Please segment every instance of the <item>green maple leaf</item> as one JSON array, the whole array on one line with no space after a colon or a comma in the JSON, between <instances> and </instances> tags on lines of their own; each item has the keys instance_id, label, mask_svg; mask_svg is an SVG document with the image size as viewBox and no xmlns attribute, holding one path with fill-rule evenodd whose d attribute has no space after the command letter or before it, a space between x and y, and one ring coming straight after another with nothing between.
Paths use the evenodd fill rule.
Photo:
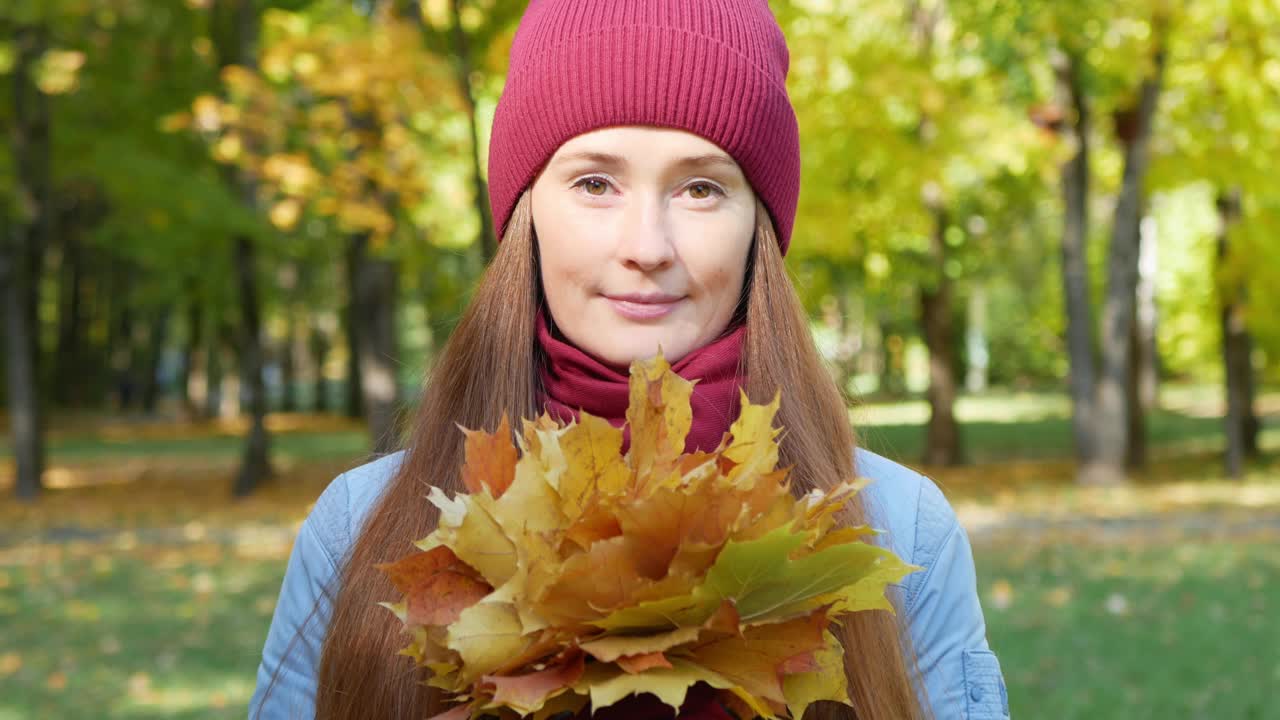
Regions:
<instances>
[{"instance_id":1,"label":"green maple leaf","mask_svg":"<svg viewBox=\"0 0 1280 720\"><path fill-rule=\"evenodd\" d=\"M833 545L792 560L792 553L806 546L810 536L802 529L789 524L754 540L727 542L701 584L685 595L648 602L620 610L592 624L607 630L670 628L702 624L726 598L734 603L744 625L782 619L809 611L821 604L834 603L837 610L844 611L889 607L883 595L886 586L921 568L904 563L889 550L860 541Z\"/></svg>"}]
</instances>

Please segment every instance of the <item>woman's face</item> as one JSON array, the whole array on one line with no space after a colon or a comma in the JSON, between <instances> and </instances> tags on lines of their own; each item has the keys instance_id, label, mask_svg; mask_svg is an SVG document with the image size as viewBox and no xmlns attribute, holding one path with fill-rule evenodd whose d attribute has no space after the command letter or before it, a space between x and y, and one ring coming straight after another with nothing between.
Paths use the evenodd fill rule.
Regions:
<instances>
[{"instance_id":1,"label":"woman's face","mask_svg":"<svg viewBox=\"0 0 1280 720\"><path fill-rule=\"evenodd\" d=\"M712 142L682 130L633 126L605 128L574 137L559 148L532 186L532 215L538 242L543 287L554 323L572 344L603 361L622 366L661 351L671 363L712 341L726 329L740 299L755 223L755 197L741 169L731 157Z\"/></svg>"}]
</instances>

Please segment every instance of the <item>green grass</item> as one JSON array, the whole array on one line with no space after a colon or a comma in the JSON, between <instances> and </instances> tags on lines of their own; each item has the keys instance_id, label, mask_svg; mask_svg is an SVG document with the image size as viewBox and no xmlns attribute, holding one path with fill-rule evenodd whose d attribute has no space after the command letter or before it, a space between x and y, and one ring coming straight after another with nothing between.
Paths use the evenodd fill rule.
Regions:
<instances>
[{"instance_id":1,"label":"green grass","mask_svg":"<svg viewBox=\"0 0 1280 720\"><path fill-rule=\"evenodd\" d=\"M140 546L127 551L81 544L10 550L0 555L0 720L151 718L190 719L243 718L283 569L285 547L268 558L241 555L231 548L209 545L168 548Z\"/></svg>"},{"instance_id":2,"label":"green grass","mask_svg":"<svg viewBox=\"0 0 1280 720\"><path fill-rule=\"evenodd\" d=\"M219 458L233 458L243 450L243 439L233 435L211 434L201 436L169 438L126 438L116 439L93 435L75 435L51 439L48 444L48 456L56 462L79 462L127 457L147 456ZM284 458L355 457L367 450L367 435L359 431L334 431L330 432L298 432L278 433L272 434L272 453ZM0 446L0 458L11 454L7 443Z\"/></svg>"},{"instance_id":3,"label":"green grass","mask_svg":"<svg viewBox=\"0 0 1280 720\"><path fill-rule=\"evenodd\" d=\"M990 643L999 656L1008 685L1012 717L1024 719L1138 720L1209 718L1216 720L1273 720L1280 717L1280 620L1280 557L1274 542L1237 544L1190 542L1173 546L1133 549L1060 546L1021 550L978 548L977 563Z\"/></svg>"},{"instance_id":4,"label":"green grass","mask_svg":"<svg viewBox=\"0 0 1280 720\"><path fill-rule=\"evenodd\" d=\"M956 414L961 426L962 443L969 461L979 463L1012 460L1033 460L1067 458L1074 453L1069 400L1064 395L1052 393L1017 393L994 391L978 396L963 396L957 401ZM1222 419L1209 411L1219 400L1220 391L1210 387L1170 387L1162 390L1162 406L1148 414L1147 435L1150 449L1154 455L1218 450L1223 446ZM923 453L929 409L924 400L886 403L870 403L853 408L851 416L864 447L891 457L907 459L919 458ZM1280 428L1264 417L1264 445L1280 440Z\"/></svg>"}]
</instances>

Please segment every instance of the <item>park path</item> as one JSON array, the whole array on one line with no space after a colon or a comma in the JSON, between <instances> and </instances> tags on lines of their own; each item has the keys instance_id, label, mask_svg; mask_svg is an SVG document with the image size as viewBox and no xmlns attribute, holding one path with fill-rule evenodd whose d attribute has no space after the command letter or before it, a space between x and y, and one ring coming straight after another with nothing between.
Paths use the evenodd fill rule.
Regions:
<instances>
[{"instance_id":1,"label":"park path","mask_svg":"<svg viewBox=\"0 0 1280 720\"><path fill-rule=\"evenodd\" d=\"M1265 510L1231 511L1202 510L1136 514L1116 516L1047 517L1039 514L1005 513L996 518L979 517L979 513L958 512L974 546L1001 544L1012 541L1036 545L1082 541L1103 544L1144 544L1170 542L1189 539L1206 540L1244 540L1266 538L1280 538L1280 507Z\"/></svg>"}]
</instances>

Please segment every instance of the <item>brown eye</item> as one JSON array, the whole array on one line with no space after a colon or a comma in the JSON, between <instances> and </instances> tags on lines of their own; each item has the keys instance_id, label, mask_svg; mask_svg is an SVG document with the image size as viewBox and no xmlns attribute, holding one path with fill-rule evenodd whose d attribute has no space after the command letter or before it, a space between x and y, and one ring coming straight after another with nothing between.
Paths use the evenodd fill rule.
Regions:
<instances>
[{"instance_id":1,"label":"brown eye","mask_svg":"<svg viewBox=\"0 0 1280 720\"><path fill-rule=\"evenodd\" d=\"M713 196L715 192L715 188L707 183L697 183L692 185L688 189L691 197L695 199L706 199Z\"/></svg>"},{"instance_id":2,"label":"brown eye","mask_svg":"<svg viewBox=\"0 0 1280 720\"><path fill-rule=\"evenodd\" d=\"M606 182L598 178L585 178L580 183L589 195L600 196L604 194L608 187Z\"/></svg>"}]
</instances>

